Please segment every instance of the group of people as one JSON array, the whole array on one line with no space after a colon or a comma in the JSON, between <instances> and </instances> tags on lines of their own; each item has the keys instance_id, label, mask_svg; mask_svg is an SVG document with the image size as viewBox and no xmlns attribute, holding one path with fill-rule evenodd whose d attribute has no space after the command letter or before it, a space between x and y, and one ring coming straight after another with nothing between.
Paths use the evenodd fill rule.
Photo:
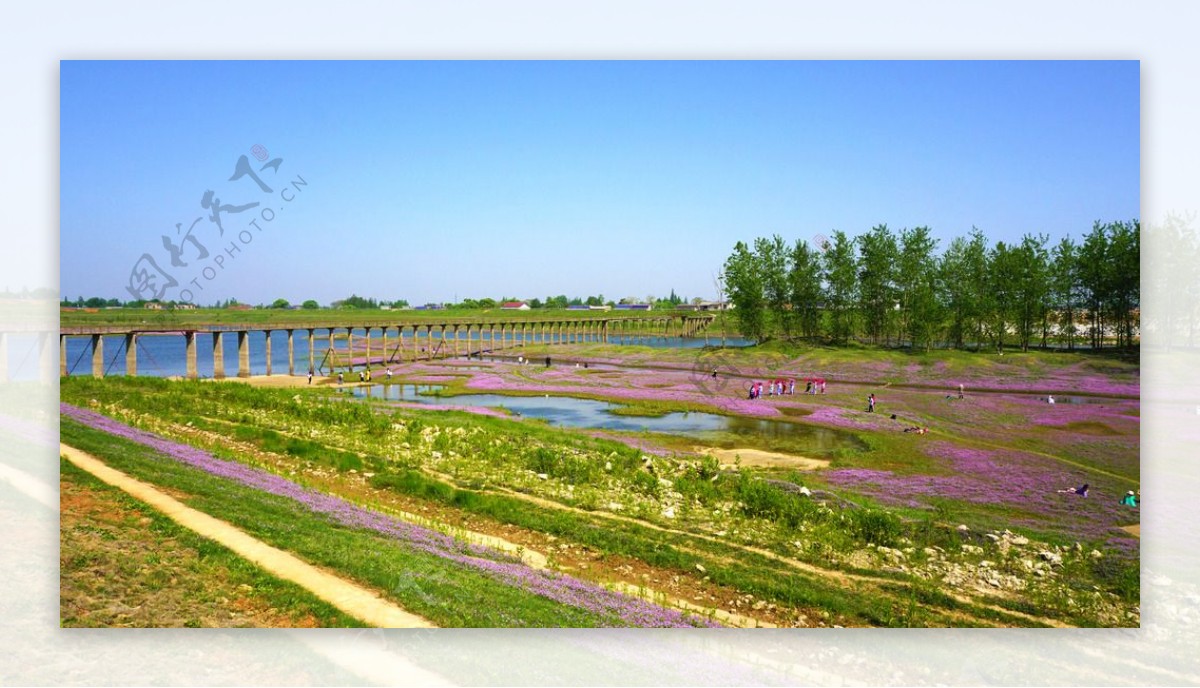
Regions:
<instances>
[{"instance_id":1,"label":"group of people","mask_svg":"<svg viewBox=\"0 0 1200 688\"><path fill-rule=\"evenodd\" d=\"M795 379L784 379L780 378L765 383L760 381L752 382L749 388L749 399L756 399L762 396L765 385L768 396L783 395L794 395L796 383ZM826 382L822 379L807 379L805 393L809 394L826 393ZM713 371L712 376L717 378L717 371Z\"/></svg>"},{"instance_id":2,"label":"group of people","mask_svg":"<svg viewBox=\"0 0 1200 688\"><path fill-rule=\"evenodd\" d=\"M369 367L359 372L359 379L360 383L372 382L372 372ZM344 372L338 372L337 377L337 382L340 387L344 382ZM385 369L386 380L391 381L393 374L391 368L389 367ZM308 373L308 383L311 384L313 378L314 372L311 368Z\"/></svg>"},{"instance_id":3,"label":"group of people","mask_svg":"<svg viewBox=\"0 0 1200 688\"><path fill-rule=\"evenodd\" d=\"M760 382L753 382L749 388L749 399L756 399L762 396L764 385L766 385L768 396L788 394L794 394L795 380L790 380L777 379L768 383Z\"/></svg>"}]
</instances>

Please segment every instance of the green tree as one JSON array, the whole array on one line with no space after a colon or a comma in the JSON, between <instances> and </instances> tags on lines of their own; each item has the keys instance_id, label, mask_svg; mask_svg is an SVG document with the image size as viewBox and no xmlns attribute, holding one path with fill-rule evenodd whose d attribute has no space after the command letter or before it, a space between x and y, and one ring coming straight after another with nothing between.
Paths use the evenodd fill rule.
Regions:
<instances>
[{"instance_id":1,"label":"green tree","mask_svg":"<svg viewBox=\"0 0 1200 688\"><path fill-rule=\"evenodd\" d=\"M276 309L286 309L290 307L290 303L286 299L280 298L274 301L269 308Z\"/></svg>"},{"instance_id":2,"label":"green tree","mask_svg":"<svg viewBox=\"0 0 1200 688\"><path fill-rule=\"evenodd\" d=\"M973 227L968 238L958 237L954 238L940 260L941 299L943 308L948 312L950 341L958 348L964 348L969 340L976 349L984 338L985 321L991 309L990 281L987 242L981 231Z\"/></svg>"},{"instance_id":3,"label":"green tree","mask_svg":"<svg viewBox=\"0 0 1200 688\"><path fill-rule=\"evenodd\" d=\"M821 308L823 300L823 292L822 288L823 274L820 254L804 240L797 240L791 252L789 279L789 301L792 314L803 338L812 339L821 336Z\"/></svg>"},{"instance_id":4,"label":"green tree","mask_svg":"<svg viewBox=\"0 0 1200 688\"><path fill-rule=\"evenodd\" d=\"M830 320L830 333L834 341L844 342L854 335L855 325L855 304L858 299L858 270L855 255L854 242L842 231L834 230L828 247L822 257L827 284L825 301Z\"/></svg>"},{"instance_id":5,"label":"green tree","mask_svg":"<svg viewBox=\"0 0 1200 688\"><path fill-rule=\"evenodd\" d=\"M757 342L763 341L766 337L766 319L764 290L762 278L757 259L744 242L737 242L733 253L727 260L724 266L724 283L730 301L735 309L739 332L744 336Z\"/></svg>"},{"instance_id":6,"label":"green tree","mask_svg":"<svg viewBox=\"0 0 1200 688\"><path fill-rule=\"evenodd\" d=\"M1014 316L1021 347L1023 351L1027 351L1034 332L1042 325L1043 345L1045 337L1046 304L1049 292L1049 257L1045 247L1048 237L1041 235L1037 237L1025 234L1020 245L1014 248L1016 268L1018 277L1015 287L1015 307Z\"/></svg>"},{"instance_id":7,"label":"green tree","mask_svg":"<svg viewBox=\"0 0 1200 688\"><path fill-rule=\"evenodd\" d=\"M1108 225L1110 252L1110 275L1109 288L1112 316L1116 324L1119 346L1132 347L1136 325L1135 314L1140 306L1140 222L1136 219L1129 222L1115 222Z\"/></svg>"},{"instance_id":8,"label":"green tree","mask_svg":"<svg viewBox=\"0 0 1200 688\"><path fill-rule=\"evenodd\" d=\"M1049 299L1060 334L1066 337L1068 349L1073 351L1077 329L1075 324L1080 295L1078 249L1073 240L1067 235L1053 249L1051 263L1049 269Z\"/></svg>"},{"instance_id":9,"label":"green tree","mask_svg":"<svg viewBox=\"0 0 1200 688\"><path fill-rule=\"evenodd\" d=\"M988 255L988 271L990 278L988 307L985 312L988 332L997 351L1002 353L1005 339L1017 315L1019 304L1018 288L1022 271L1021 258L1018 251L999 241Z\"/></svg>"},{"instance_id":10,"label":"green tree","mask_svg":"<svg viewBox=\"0 0 1200 688\"><path fill-rule=\"evenodd\" d=\"M937 262L934 253L937 242L932 238L930 228L922 226L912 229L903 229L900 234L900 252L896 274L897 296L900 306L900 329L909 338L914 349L923 346L928 349L941 325L941 313L939 297L940 279Z\"/></svg>"},{"instance_id":11,"label":"green tree","mask_svg":"<svg viewBox=\"0 0 1200 688\"><path fill-rule=\"evenodd\" d=\"M1092 348L1098 349L1103 346L1103 336L1105 328L1105 317L1109 304L1111 274L1108 227L1096 220L1091 231L1085 237L1079 253L1079 274L1089 325L1089 330Z\"/></svg>"},{"instance_id":12,"label":"green tree","mask_svg":"<svg viewBox=\"0 0 1200 688\"><path fill-rule=\"evenodd\" d=\"M790 252L781 236L775 235L769 239L760 238L755 240L755 249L754 253L762 283L766 309L774 329L780 330L785 338L791 337L793 319L789 311L790 303Z\"/></svg>"},{"instance_id":13,"label":"green tree","mask_svg":"<svg viewBox=\"0 0 1200 688\"><path fill-rule=\"evenodd\" d=\"M335 306L343 308L366 309L373 309L378 308L378 303L375 299L362 297L353 294L339 302L335 302Z\"/></svg>"},{"instance_id":14,"label":"green tree","mask_svg":"<svg viewBox=\"0 0 1200 688\"><path fill-rule=\"evenodd\" d=\"M302 308L308 310L320 309L319 303L314 300L310 299L302 302Z\"/></svg>"},{"instance_id":15,"label":"green tree","mask_svg":"<svg viewBox=\"0 0 1200 688\"><path fill-rule=\"evenodd\" d=\"M895 266L894 259L897 253L897 245L895 237L885 224L878 225L856 239L859 252L858 270L859 282L859 304L866 335L877 344L888 335L896 301L895 284Z\"/></svg>"}]
</instances>

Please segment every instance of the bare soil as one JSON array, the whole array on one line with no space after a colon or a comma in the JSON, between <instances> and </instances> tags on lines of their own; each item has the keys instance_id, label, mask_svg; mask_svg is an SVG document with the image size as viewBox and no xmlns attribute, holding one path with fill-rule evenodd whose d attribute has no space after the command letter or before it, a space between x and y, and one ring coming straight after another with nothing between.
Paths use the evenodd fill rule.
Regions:
<instances>
[{"instance_id":1,"label":"bare soil","mask_svg":"<svg viewBox=\"0 0 1200 688\"><path fill-rule=\"evenodd\" d=\"M740 458L740 464L744 466L780 468L788 468L798 470L816 470L828 467L830 462L825 460L749 448L734 448L726 449L698 446L694 448L697 453L710 455L716 458L724 465L735 465Z\"/></svg>"}]
</instances>

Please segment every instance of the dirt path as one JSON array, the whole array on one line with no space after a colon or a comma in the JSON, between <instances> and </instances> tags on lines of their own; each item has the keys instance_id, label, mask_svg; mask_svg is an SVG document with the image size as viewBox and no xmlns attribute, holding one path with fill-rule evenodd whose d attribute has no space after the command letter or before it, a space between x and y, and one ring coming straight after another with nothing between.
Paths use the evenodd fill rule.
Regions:
<instances>
[{"instance_id":1,"label":"dirt path","mask_svg":"<svg viewBox=\"0 0 1200 688\"><path fill-rule=\"evenodd\" d=\"M161 512L184 527L219 543L280 578L296 583L342 611L371 625L388 628L434 628L428 620L406 611L363 587L325 572L284 551L273 547L224 522L189 507L151 486L109 467L94 456L60 443L60 453L76 466Z\"/></svg>"}]
</instances>

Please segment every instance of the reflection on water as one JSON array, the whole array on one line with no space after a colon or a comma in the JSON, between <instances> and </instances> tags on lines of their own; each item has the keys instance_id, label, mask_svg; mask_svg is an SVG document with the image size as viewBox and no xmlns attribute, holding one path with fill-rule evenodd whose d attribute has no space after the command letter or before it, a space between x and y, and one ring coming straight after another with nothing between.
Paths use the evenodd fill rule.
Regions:
<instances>
[{"instance_id":1,"label":"reflection on water","mask_svg":"<svg viewBox=\"0 0 1200 688\"><path fill-rule=\"evenodd\" d=\"M354 397L412 402L438 406L468 406L503 407L521 416L543 419L551 424L564 427L630 431L644 431L687 436L712 442L730 434L756 444L785 445L795 451L824 454L845 448L860 449L865 447L854 435L838 430L778 421L698 412L676 412L657 417L617 415L611 412L621 404L559 396L524 397L489 394L473 394L445 397L436 396L443 387L436 385L393 384L361 386L349 388Z\"/></svg>"}]
</instances>

